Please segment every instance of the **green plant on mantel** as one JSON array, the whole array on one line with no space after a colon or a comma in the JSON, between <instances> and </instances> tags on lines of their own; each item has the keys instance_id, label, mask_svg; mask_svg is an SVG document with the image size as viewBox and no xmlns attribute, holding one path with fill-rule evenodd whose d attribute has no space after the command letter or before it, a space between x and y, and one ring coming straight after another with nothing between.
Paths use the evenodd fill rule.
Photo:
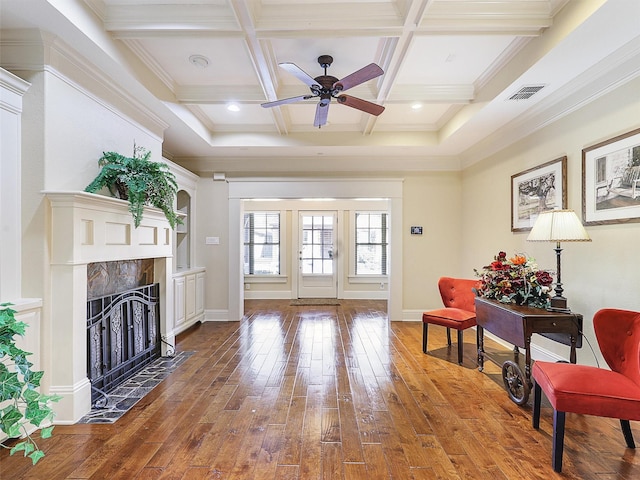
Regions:
<instances>
[{"instance_id":1,"label":"green plant on mantel","mask_svg":"<svg viewBox=\"0 0 640 480\"><path fill-rule=\"evenodd\" d=\"M30 425L37 428L42 424L49 425L40 429L40 438L50 438L54 427L50 425L53 419L54 413L51 407L51 402L55 402L63 398L56 395L43 395L36 390L40 385L44 372L31 370L32 364L27 360L27 356L31 354L17 347L13 338L17 335L24 336L27 324L16 320L15 311L11 309L9 303L1 303L0 308L0 431L6 435L8 440L19 438L23 439L11 447L5 446L3 441L0 445L4 448L10 448L10 455L20 452L24 452L24 456L31 458L34 465L45 455L38 447L29 430Z\"/></svg>"},{"instance_id":2,"label":"green plant on mantel","mask_svg":"<svg viewBox=\"0 0 640 480\"><path fill-rule=\"evenodd\" d=\"M135 227L139 226L143 216L144 206L148 205L158 208L163 211L172 229L180 222L174 210L174 202L178 187L175 177L166 163L150 161L149 158L151 153L144 148L134 145L133 157L128 157L115 152L104 152L98 163L102 168L97 177L85 188L86 192L95 193L106 187L114 197L129 201L129 210L133 216Z\"/></svg>"}]
</instances>

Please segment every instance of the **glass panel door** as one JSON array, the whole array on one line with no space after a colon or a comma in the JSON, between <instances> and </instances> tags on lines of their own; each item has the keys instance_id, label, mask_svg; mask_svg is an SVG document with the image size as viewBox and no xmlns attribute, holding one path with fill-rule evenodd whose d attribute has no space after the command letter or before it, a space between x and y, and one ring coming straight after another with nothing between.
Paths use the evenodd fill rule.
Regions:
<instances>
[{"instance_id":1,"label":"glass panel door","mask_svg":"<svg viewBox=\"0 0 640 480\"><path fill-rule=\"evenodd\" d=\"M337 212L300 212L299 253L299 269L298 298L336 298L337 294L335 238Z\"/></svg>"}]
</instances>

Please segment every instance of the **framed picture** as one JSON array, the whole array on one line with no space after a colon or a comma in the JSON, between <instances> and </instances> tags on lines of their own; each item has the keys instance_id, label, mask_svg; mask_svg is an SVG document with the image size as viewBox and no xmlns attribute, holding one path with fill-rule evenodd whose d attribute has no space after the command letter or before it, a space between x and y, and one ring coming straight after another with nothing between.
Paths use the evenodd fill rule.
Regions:
<instances>
[{"instance_id":1,"label":"framed picture","mask_svg":"<svg viewBox=\"0 0 640 480\"><path fill-rule=\"evenodd\" d=\"M582 150L582 194L583 224L588 225L596 225L635 222L640 222L640 129L636 129Z\"/></svg>"},{"instance_id":2,"label":"framed picture","mask_svg":"<svg viewBox=\"0 0 640 480\"><path fill-rule=\"evenodd\" d=\"M567 200L567 157L564 156L511 176L511 230L514 232L527 231L531 229L539 213L546 210L566 208Z\"/></svg>"}]
</instances>

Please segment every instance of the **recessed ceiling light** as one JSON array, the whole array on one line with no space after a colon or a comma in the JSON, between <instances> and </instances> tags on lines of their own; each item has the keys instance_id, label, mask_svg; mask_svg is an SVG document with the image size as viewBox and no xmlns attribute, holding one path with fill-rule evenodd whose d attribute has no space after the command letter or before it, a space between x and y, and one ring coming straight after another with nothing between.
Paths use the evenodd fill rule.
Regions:
<instances>
[{"instance_id":1,"label":"recessed ceiling light","mask_svg":"<svg viewBox=\"0 0 640 480\"><path fill-rule=\"evenodd\" d=\"M193 65L199 68L203 68L203 69L208 67L210 63L210 60L206 57L202 55L194 54L189 57L189 62Z\"/></svg>"},{"instance_id":2,"label":"recessed ceiling light","mask_svg":"<svg viewBox=\"0 0 640 480\"><path fill-rule=\"evenodd\" d=\"M422 104L420 103L415 103L411 105L411 108L414 110L418 110L422 108Z\"/></svg>"},{"instance_id":3,"label":"recessed ceiling light","mask_svg":"<svg viewBox=\"0 0 640 480\"><path fill-rule=\"evenodd\" d=\"M227 106L227 110L232 112L236 112L240 111L240 108L238 104L236 103L229 103Z\"/></svg>"}]
</instances>

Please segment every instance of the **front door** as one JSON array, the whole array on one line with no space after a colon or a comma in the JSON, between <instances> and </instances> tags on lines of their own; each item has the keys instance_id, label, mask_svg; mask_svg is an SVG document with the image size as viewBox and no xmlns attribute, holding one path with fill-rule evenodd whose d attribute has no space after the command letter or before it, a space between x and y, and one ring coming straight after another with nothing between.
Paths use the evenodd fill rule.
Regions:
<instances>
[{"instance_id":1,"label":"front door","mask_svg":"<svg viewBox=\"0 0 640 480\"><path fill-rule=\"evenodd\" d=\"M298 298L337 298L336 258L337 254L335 247L336 241L336 234L337 216L336 212L300 212L299 231L299 261Z\"/></svg>"}]
</instances>

